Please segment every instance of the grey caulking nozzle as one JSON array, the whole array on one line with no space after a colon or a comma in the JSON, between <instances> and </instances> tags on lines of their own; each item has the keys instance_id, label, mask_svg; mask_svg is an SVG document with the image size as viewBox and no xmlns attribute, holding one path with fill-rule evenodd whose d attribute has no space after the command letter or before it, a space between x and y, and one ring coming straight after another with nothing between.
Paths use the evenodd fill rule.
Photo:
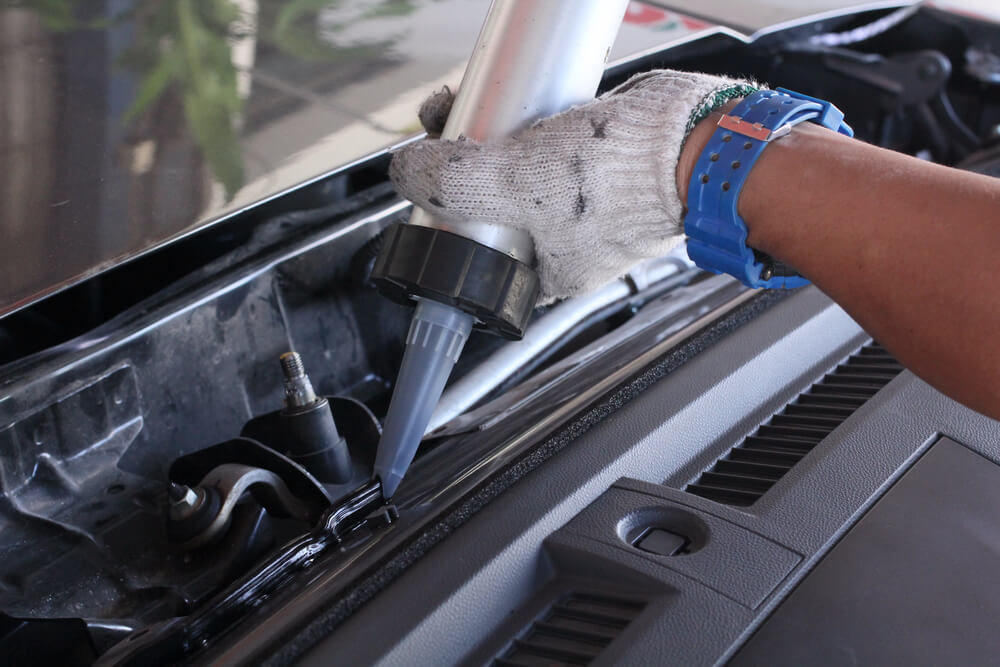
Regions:
<instances>
[{"instance_id":1,"label":"grey caulking nozzle","mask_svg":"<svg viewBox=\"0 0 1000 667\"><path fill-rule=\"evenodd\" d=\"M388 499L392 497L415 454L454 365L459 357L471 330L473 317L451 306L428 300L419 300L407 338L402 364L393 393L376 456L375 473L381 482L384 497Z\"/></svg>"}]
</instances>

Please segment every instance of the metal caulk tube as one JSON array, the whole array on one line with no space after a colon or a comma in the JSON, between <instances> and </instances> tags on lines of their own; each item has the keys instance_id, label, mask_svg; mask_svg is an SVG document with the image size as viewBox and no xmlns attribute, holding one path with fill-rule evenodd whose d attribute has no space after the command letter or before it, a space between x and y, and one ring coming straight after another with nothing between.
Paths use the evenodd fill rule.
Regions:
<instances>
[{"instance_id":1,"label":"metal caulk tube","mask_svg":"<svg viewBox=\"0 0 1000 667\"><path fill-rule=\"evenodd\" d=\"M493 0L441 138L454 139L464 136L479 141L508 136L537 119L592 99L603 75L606 60L628 5L628 0ZM419 301L376 456L375 473L381 480L384 495L390 499L412 460L449 375L467 337L474 318L454 307L425 299ZM531 266L534 260L533 243L526 232L504 225L479 223L447 224L416 207L408 224L435 228L461 235Z\"/></svg>"}]
</instances>

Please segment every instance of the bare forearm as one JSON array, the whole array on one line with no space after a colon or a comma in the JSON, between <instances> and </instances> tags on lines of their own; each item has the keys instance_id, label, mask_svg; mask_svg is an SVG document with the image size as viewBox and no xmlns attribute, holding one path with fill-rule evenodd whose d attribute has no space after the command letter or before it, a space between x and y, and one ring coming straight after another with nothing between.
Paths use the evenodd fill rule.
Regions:
<instances>
[{"instance_id":1,"label":"bare forearm","mask_svg":"<svg viewBox=\"0 0 1000 667\"><path fill-rule=\"evenodd\" d=\"M948 395L990 416L1000 417L1000 249L1000 180L938 166L859 142L807 123L767 148L747 179L738 207L749 228L748 244L791 264L849 312L868 331L917 374ZM692 151L706 131L692 137Z\"/></svg>"}]
</instances>

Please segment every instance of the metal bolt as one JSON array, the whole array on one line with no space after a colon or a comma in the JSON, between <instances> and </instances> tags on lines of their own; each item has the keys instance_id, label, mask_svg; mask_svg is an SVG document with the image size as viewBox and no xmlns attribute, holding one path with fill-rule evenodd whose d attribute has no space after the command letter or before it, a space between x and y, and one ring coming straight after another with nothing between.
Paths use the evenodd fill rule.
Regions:
<instances>
[{"instance_id":1,"label":"metal bolt","mask_svg":"<svg viewBox=\"0 0 1000 667\"><path fill-rule=\"evenodd\" d=\"M300 355L295 352L287 352L281 355L279 359L284 377L285 403L289 408L304 407L313 404L317 399L315 392L305 371Z\"/></svg>"},{"instance_id":2,"label":"metal bolt","mask_svg":"<svg viewBox=\"0 0 1000 667\"><path fill-rule=\"evenodd\" d=\"M179 520L189 516L198 509L205 499L206 495L203 489L196 490L184 485L170 482L168 487L169 513L171 520Z\"/></svg>"},{"instance_id":3,"label":"metal bolt","mask_svg":"<svg viewBox=\"0 0 1000 667\"><path fill-rule=\"evenodd\" d=\"M771 279L773 275L773 267L770 265L765 265L762 269L760 279L765 281Z\"/></svg>"},{"instance_id":4,"label":"metal bolt","mask_svg":"<svg viewBox=\"0 0 1000 667\"><path fill-rule=\"evenodd\" d=\"M198 497L197 493L189 487L172 482L170 482L168 490L168 495L171 505L179 505L184 504L189 505L193 505L196 501Z\"/></svg>"}]
</instances>

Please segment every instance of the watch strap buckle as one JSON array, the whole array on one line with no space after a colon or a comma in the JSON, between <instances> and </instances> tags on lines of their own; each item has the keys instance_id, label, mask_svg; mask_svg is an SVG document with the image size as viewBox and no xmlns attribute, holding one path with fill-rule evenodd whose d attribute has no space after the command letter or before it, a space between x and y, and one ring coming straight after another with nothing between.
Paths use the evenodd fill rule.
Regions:
<instances>
[{"instance_id":1,"label":"watch strap buckle","mask_svg":"<svg viewBox=\"0 0 1000 667\"><path fill-rule=\"evenodd\" d=\"M764 142L769 142L787 135L790 133L792 126L789 122L775 129L771 130L763 126L760 122L752 123L736 115L725 115L720 118L717 125L722 128L746 137Z\"/></svg>"}]
</instances>

